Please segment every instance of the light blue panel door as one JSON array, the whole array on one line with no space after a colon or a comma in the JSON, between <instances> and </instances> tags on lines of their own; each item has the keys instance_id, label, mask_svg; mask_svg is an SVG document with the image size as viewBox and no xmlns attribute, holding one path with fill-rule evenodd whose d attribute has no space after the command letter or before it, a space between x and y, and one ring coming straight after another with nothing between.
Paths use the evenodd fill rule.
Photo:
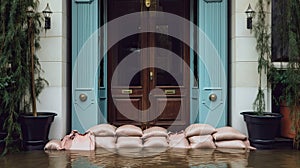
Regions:
<instances>
[{"instance_id":1,"label":"light blue panel door","mask_svg":"<svg viewBox=\"0 0 300 168\"><path fill-rule=\"evenodd\" d=\"M98 97L98 85L99 45L98 41L99 39L97 30L99 26L98 23L99 18L98 9L98 0L72 0L72 129L75 129L81 132L85 131L89 128L99 123L99 118Z\"/></svg>"},{"instance_id":2,"label":"light blue panel door","mask_svg":"<svg viewBox=\"0 0 300 168\"><path fill-rule=\"evenodd\" d=\"M227 69L227 59L228 55L227 50L228 46L227 45L228 40L227 35L227 0L214 1L204 0L199 0L199 26L200 30L199 35L199 65L200 69L199 78L200 97L199 120L200 123L207 123L212 125L216 127L219 127L227 125L227 78L228 74Z\"/></svg>"}]
</instances>

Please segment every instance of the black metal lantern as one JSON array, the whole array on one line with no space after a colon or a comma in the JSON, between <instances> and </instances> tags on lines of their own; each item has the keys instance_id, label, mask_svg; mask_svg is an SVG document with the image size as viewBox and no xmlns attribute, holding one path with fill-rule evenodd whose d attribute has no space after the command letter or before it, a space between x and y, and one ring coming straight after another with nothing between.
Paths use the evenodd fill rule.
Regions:
<instances>
[{"instance_id":1,"label":"black metal lantern","mask_svg":"<svg viewBox=\"0 0 300 168\"><path fill-rule=\"evenodd\" d=\"M50 16L53 12L51 10L49 6L49 4L48 2L46 7L42 12L44 16L45 22L45 27L43 28L47 29L50 29L51 27L51 20Z\"/></svg>"},{"instance_id":2,"label":"black metal lantern","mask_svg":"<svg viewBox=\"0 0 300 168\"><path fill-rule=\"evenodd\" d=\"M247 29L252 29L252 19L254 16L255 11L252 9L250 3L246 11L245 12L247 16Z\"/></svg>"}]
</instances>

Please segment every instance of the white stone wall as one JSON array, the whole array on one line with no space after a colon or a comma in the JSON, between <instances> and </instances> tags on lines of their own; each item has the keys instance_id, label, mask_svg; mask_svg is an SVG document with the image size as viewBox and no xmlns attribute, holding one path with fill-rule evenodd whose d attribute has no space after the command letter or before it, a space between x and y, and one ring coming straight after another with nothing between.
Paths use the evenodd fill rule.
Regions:
<instances>
[{"instance_id":1,"label":"white stone wall","mask_svg":"<svg viewBox=\"0 0 300 168\"><path fill-rule=\"evenodd\" d=\"M245 111L250 111L253 109L252 106L256 96L258 83L257 62L258 56L256 49L256 40L252 31L246 28L246 16L245 12L247 9L250 2L252 7L255 11L257 0L232 0L231 9L231 25L232 27L230 40L231 44L231 60L230 64L231 72L231 104L229 105L231 110L231 123L233 127L237 129L246 134L247 132L246 126L243 120L243 116L240 115L240 112ZM267 88L266 78L264 75L263 86L264 90L265 88L266 102L267 105L266 110L269 111L271 106L270 97L270 93ZM253 19L253 24L255 21Z\"/></svg>"},{"instance_id":2,"label":"white stone wall","mask_svg":"<svg viewBox=\"0 0 300 168\"><path fill-rule=\"evenodd\" d=\"M49 139L56 138L54 139L59 139L66 135L68 117L67 114L67 88L68 90L67 81L67 64L69 64L67 49L67 41L70 39L67 39L67 21L66 23L67 15L67 5L66 1L56 0L41 0L39 7L39 12L43 11L45 8L48 2L53 13L51 16L51 29L46 31L41 31L41 49L37 51L42 67L45 72L43 77L49 82L49 86L45 88L39 97L40 102L37 107L38 111L51 112L58 113L54 120L52 124L50 132Z\"/></svg>"}]
</instances>

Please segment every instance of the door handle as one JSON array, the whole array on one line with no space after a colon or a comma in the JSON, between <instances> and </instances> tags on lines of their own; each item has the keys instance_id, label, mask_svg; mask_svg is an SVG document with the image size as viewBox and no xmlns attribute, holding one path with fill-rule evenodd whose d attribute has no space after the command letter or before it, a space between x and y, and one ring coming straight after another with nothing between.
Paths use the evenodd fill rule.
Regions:
<instances>
[{"instance_id":1,"label":"door handle","mask_svg":"<svg viewBox=\"0 0 300 168\"><path fill-rule=\"evenodd\" d=\"M150 72L149 77L150 75L150 81L154 80L153 79L153 72Z\"/></svg>"},{"instance_id":2,"label":"door handle","mask_svg":"<svg viewBox=\"0 0 300 168\"><path fill-rule=\"evenodd\" d=\"M213 93L209 95L209 100L213 102L217 100L217 95Z\"/></svg>"},{"instance_id":3,"label":"door handle","mask_svg":"<svg viewBox=\"0 0 300 168\"><path fill-rule=\"evenodd\" d=\"M145 5L148 9L151 5L151 0L145 0Z\"/></svg>"},{"instance_id":4,"label":"door handle","mask_svg":"<svg viewBox=\"0 0 300 168\"><path fill-rule=\"evenodd\" d=\"M85 102L87 100L88 96L85 94L83 93L79 95L79 97L80 101Z\"/></svg>"}]
</instances>

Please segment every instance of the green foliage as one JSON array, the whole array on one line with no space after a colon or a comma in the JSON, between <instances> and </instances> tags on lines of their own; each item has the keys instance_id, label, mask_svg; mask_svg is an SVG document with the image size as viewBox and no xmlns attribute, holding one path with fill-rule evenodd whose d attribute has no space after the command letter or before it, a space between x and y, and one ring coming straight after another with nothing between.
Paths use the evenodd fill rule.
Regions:
<instances>
[{"instance_id":1,"label":"green foliage","mask_svg":"<svg viewBox=\"0 0 300 168\"><path fill-rule=\"evenodd\" d=\"M33 0L0 0L0 12L1 14L0 21L0 87L1 91L0 96L0 116L5 118L5 121L2 127L8 134L5 139L6 143L6 151L11 151L20 145L17 143L21 137L20 127L17 121L20 113L25 111L24 107L28 107L27 104L31 104L32 100L27 98L30 94L31 88L30 63L31 59L30 55L31 51L30 41L30 37L33 37L34 44L35 48L39 48L39 36L41 25L41 17L39 13L32 13L30 18L27 11L29 6L36 10L39 1ZM40 93L42 89L47 83L41 76L40 74L42 70L36 55L34 55L34 67L36 90L37 88L36 94ZM29 24L30 19L33 24Z\"/></svg>"},{"instance_id":2,"label":"green foliage","mask_svg":"<svg viewBox=\"0 0 300 168\"><path fill-rule=\"evenodd\" d=\"M289 37L288 46L288 56L289 60L287 68L284 72L285 79L283 81L284 87L283 91L282 100L284 98L288 107L290 108L290 117L292 121L293 127L296 133L296 137L294 139L294 145L299 149L300 141L300 105L299 101L300 95L300 4L298 0L288 0L287 3L287 23L288 27L287 36Z\"/></svg>"},{"instance_id":3,"label":"green foliage","mask_svg":"<svg viewBox=\"0 0 300 168\"><path fill-rule=\"evenodd\" d=\"M280 15L277 16L280 24L276 26L274 32L280 37L281 41L279 46L281 53L281 55L288 58L287 67L276 68L272 67L271 72L269 76L269 80L273 83L275 87L278 85L282 86L281 93L279 97L279 101L280 103L284 102L289 107L290 111L290 118L292 122L292 126L296 133L296 137L294 139L294 144L296 148L299 148L300 142L300 84L300 5L299 0L287 0L283 1L276 1L278 8L277 10L281 12ZM284 11L282 8L280 11L280 7L284 7Z\"/></svg>"},{"instance_id":4,"label":"green foliage","mask_svg":"<svg viewBox=\"0 0 300 168\"><path fill-rule=\"evenodd\" d=\"M271 39L270 26L267 22L266 19L266 11L263 9L270 5L270 0L259 0L256 7L257 11L257 16L256 14L257 20L253 26L254 34L257 43L256 48L256 49L258 53L258 68L257 68L259 76L258 91L256 98L253 104L253 108L255 112L259 115L263 115L263 113L265 110L265 98L262 86L262 75L268 73L271 66L270 62L271 54L271 50L270 37Z\"/></svg>"}]
</instances>

